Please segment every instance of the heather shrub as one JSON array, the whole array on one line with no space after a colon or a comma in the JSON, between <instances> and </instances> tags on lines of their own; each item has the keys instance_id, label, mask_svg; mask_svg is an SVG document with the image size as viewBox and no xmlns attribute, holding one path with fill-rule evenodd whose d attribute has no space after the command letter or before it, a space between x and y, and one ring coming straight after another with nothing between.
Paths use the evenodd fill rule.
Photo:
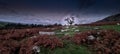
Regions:
<instances>
[{"instance_id":1,"label":"heather shrub","mask_svg":"<svg viewBox=\"0 0 120 54\"><path fill-rule=\"evenodd\" d=\"M63 44L61 40L54 36L51 36L45 35L43 36L39 36L35 38L30 38L26 41L22 43L21 42L20 54L24 53L27 54L29 53L30 54L34 53L32 51L32 47L37 46L43 47L51 49L51 50L56 48L57 47L63 47Z\"/></svg>"},{"instance_id":2,"label":"heather shrub","mask_svg":"<svg viewBox=\"0 0 120 54\"><path fill-rule=\"evenodd\" d=\"M83 32L79 34L76 34L73 38L73 42L79 45L84 45L84 44L91 50L95 52L97 53L95 54L119 54L120 52L120 45L119 47L120 39L120 33L113 30L100 30L98 31L93 31ZM91 35L95 38L92 40L90 40L86 38L90 36L88 35Z\"/></svg>"}]
</instances>

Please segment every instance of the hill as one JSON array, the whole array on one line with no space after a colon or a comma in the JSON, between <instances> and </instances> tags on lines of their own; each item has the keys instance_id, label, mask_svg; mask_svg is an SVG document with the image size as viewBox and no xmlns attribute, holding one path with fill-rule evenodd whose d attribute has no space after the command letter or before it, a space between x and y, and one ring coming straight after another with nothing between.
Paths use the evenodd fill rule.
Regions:
<instances>
[{"instance_id":1,"label":"hill","mask_svg":"<svg viewBox=\"0 0 120 54\"><path fill-rule=\"evenodd\" d=\"M120 21L120 13L118 14L114 14L116 15L109 16L101 20L97 21L98 22L105 22L116 21Z\"/></svg>"},{"instance_id":2,"label":"hill","mask_svg":"<svg viewBox=\"0 0 120 54\"><path fill-rule=\"evenodd\" d=\"M101 20L88 24L83 24L86 25L96 26L105 25L120 25L120 13L118 14L114 14L116 15L109 16Z\"/></svg>"},{"instance_id":3,"label":"hill","mask_svg":"<svg viewBox=\"0 0 120 54\"><path fill-rule=\"evenodd\" d=\"M46 27L44 28L51 27L57 27L61 26L61 24L57 24L49 25L35 24L25 24L19 23L7 22L0 21L0 29L14 29L12 28L17 29L29 28L33 28L34 26L34 28L41 27Z\"/></svg>"}]
</instances>

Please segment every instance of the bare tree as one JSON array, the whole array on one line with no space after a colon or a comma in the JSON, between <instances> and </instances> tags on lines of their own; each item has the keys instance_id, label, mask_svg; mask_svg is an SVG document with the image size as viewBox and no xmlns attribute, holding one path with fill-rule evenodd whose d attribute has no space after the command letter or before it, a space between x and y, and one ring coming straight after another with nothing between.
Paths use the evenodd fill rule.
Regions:
<instances>
[{"instance_id":1,"label":"bare tree","mask_svg":"<svg viewBox=\"0 0 120 54\"><path fill-rule=\"evenodd\" d=\"M75 19L74 18L73 16L69 17L68 17L64 20L67 21L68 24L71 25L73 24Z\"/></svg>"}]
</instances>

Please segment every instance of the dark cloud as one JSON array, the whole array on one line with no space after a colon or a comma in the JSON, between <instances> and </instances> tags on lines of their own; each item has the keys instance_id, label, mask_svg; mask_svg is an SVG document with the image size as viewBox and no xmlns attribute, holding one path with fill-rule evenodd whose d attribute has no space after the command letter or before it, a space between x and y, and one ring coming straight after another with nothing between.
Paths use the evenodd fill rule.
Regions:
<instances>
[{"instance_id":1,"label":"dark cloud","mask_svg":"<svg viewBox=\"0 0 120 54\"><path fill-rule=\"evenodd\" d=\"M0 0L0 5L6 5L7 4L9 6L13 6L17 7L22 6L30 7L39 8L54 8L52 9L59 8L82 8L90 6L93 4L94 4L95 0Z\"/></svg>"},{"instance_id":2,"label":"dark cloud","mask_svg":"<svg viewBox=\"0 0 120 54\"><path fill-rule=\"evenodd\" d=\"M86 8L87 8L95 4L96 2L96 0L79 0L79 9Z\"/></svg>"},{"instance_id":3,"label":"dark cloud","mask_svg":"<svg viewBox=\"0 0 120 54\"><path fill-rule=\"evenodd\" d=\"M97 7L98 6L102 8L99 9L104 9L105 7L112 8L116 8L116 6L119 10L120 7L117 6L120 6L120 0L0 0L0 6L6 6L21 7L21 8L24 7L22 8L27 7L36 8L51 9L58 9L56 10L61 9L80 9L78 10L88 8L92 6L96 6ZM102 5L103 7L101 7Z\"/></svg>"},{"instance_id":4,"label":"dark cloud","mask_svg":"<svg viewBox=\"0 0 120 54\"><path fill-rule=\"evenodd\" d=\"M17 13L13 8L12 10L9 6L9 3L6 3L6 1L0 0L0 12L3 11L1 12L7 11L8 12L12 12Z\"/></svg>"},{"instance_id":5,"label":"dark cloud","mask_svg":"<svg viewBox=\"0 0 120 54\"><path fill-rule=\"evenodd\" d=\"M120 13L120 0L0 0L0 20L4 20L13 21L20 21L28 23L32 23L36 22L40 23L38 21L45 23L49 23L49 21L52 21L50 20L45 21L47 22L40 21L43 20L54 18L52 19L53 21L51 22L50 22L51 24L54 20L55 21L58 22L59 20L67 15L71 14L72 15L77 15L78 18L83 18L83 22L84 20L85 22L89 21L93 21L95 20L84 19L85 18L95 19L97 20L113 14ZM31 19L33 20L35 21L31 21ZM26 21L23 20L27 19L26 20Z\"/></svg>"}]
</instances>

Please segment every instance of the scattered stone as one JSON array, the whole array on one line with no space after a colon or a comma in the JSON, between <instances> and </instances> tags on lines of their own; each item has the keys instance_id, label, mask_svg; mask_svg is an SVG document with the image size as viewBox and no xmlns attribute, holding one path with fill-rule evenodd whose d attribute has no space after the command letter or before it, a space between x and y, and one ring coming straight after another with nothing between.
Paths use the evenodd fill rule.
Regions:
<instances>
[{"instance_id":1,"label":"scattered stone","mask_svg":"<svg viewBox=\"0 0 120 54\"><path fill-rule=\"evenodd\" d=\"M117 23L117 25L120 25L120 23Z\"/></svg>"},{"instance_id":2,"label":"scattered stone","mask_svg":"<svg viewBox=\"0 0 120 54\"><path fill-rule=\"evenodd\" d=\"M97 32L98 36L100 33L101 32Z\"/></svg>"},{"instance_id":3,"label":"scattered stone","mask_svg":"<svg viewBox=\"0 0 120 54\"><path fill-rule=\"evenodd\" d=\"M92 35L90 35L89 37L88 35L88 40L94 40L96 38Z\"/></svg>"},{"instance_id":4,"label":"scattered stone","mask_svg":"<svg viewBox=\"0 0 120 54\"><path fill-rule=\"evenodd\" d=\"M68 33L63 34L66 36L70 34Z\"/></svg>"},{"instance_id":5,"label":"scattered stone","mask_svg":"<svg viewBox=\"0 0 120 54\"><path fill-rule=\"evenodd\" d=\"M26 29L26 31L30 31L30 29Z\"/></svg>"},{"instance_id":6,"label":"scattered stone","mask_svg":"<svg viewBox=\"0 0 120 54\"><path fill-rule=\"evenodd\" d=\"M89 31L86 33L90 34L92 32Z\"/></svg>"},{"instance_id":7,"label":"scattered stone","mask_svg":"<svg viewBox=\"0 0 120 54\"><path fill-rule=\"evenodd\" d=\"M71 29L75 29L77 28L73 28Z\"/></svg>"},{"instance_id":8,"label":"scattered stone","mask_svg":"<svg viewBox=\"0 0 120 54\"><path fill-rule=\"evenodd\" d=\"M61 30L61 32L65 32L69 30L67 29L63 29L65 30Z\"/></svg>"},{"instance_id":9,"label":"scattered stone","mask_svg":"<svg viewBox=\"0 0 120 54\"><path fill-rule=\"evenodd\" d=\"M58 34L64 34L62 33L55 33Z\"/></svg>"},{"instance_id":10,"label":"scattered stone","mask_svg":"<svg viewBox=\"0 0 120 54\"><path fill-rule=\"evenodd\" d=\"M65 30L65 32L69 30L65 29L64 32Z\"/></svg>"},{"instance_id":11,"label":"scattered stone","mask_svg":"<svg viewBox=\"0 0 120 54\"><path fill-rule=\"evenodd\" d=\"M29 37L32 38L36 38L38 36L31 36L33 37Z\"/></svg>"},{"instance_id":12,"label":"scattered stone","mask_svg":"<svg viewBox=\"0 0 120 54\"><path fill-rule=\"evenodd\" d=\"M95 38L98 40L100 40L100 37Z\"/></svg>"},{"instance_id":13,"label":"scattered stone","mask_svg":"<svg viewBox=\"0 0 120 54\"><path fill-rule=\"evenodd\" d=\"M95 26L94 30L98 30L100 28L96 27Z\"/></svg>"},{"instance_id":14,"label":"scattered stone","mask_svg":"<svg viewBox=\"0 0 120 54\"><path fill-rule=\"evenodd\" d=\"M70 26L65 26L66 29L70 28L68 27Z\"/></svg>"},{"instance_id":15,"label":"scattered stone","mask_svg":"<svg viewBox=\"0 0 120 54\"><path fill-rule=\"evenodd\" d=\"M41 35L46 35L44 34L51 35L55 35L55 32L45 32L39 31L40 36Z\"/></svg>"},{"instance_id":16,"label":"scattered stone","mask_svg":"<svg viewBox=\"0 0 120 54\"><path fill-rule=\"evenodd\" d=\"M65 32L65 30L61 30L61 32Z\"/></svg>"},{"instance_id":17,"label":"scattered stone","mask_svg":"<svg viewBox=\"0 0 120 54\"><path fill-rule=\"evenodd\" d=\"M39 53L40 52L40 48L38 46L34 46L32 49L34 52Z\"/></svg>"},{"instance_id":18,"label":"scattered stone","mask_svg":"<svg viewBox=\"0 0 120 54\"><path fill-rule=\"evenodd\" d=\"M75 32L79 32L79 30L75 30Z\"/></svg>"}]
</instances>

